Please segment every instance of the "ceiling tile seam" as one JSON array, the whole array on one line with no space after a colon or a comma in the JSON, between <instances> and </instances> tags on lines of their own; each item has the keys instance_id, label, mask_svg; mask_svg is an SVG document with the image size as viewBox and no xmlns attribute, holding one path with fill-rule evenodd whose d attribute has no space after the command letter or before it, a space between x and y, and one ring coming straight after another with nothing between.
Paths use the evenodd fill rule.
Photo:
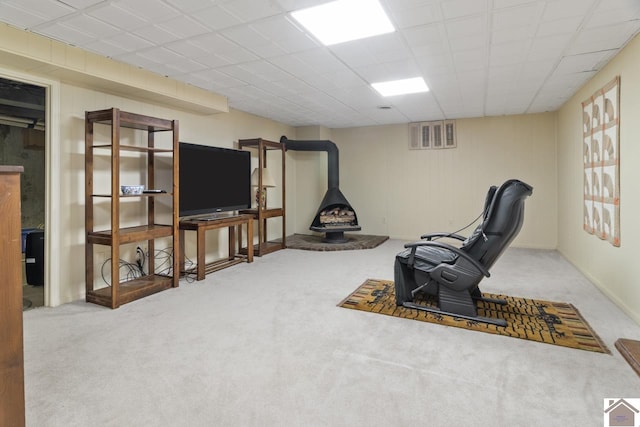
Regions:
<instances>
[{"instance_id":1,"label":"ceiling tile seam","mask_svg":"<svg viewBox=\"0 0 640 427\"><path fill-rule=\"evenodd\" d=\"M492 43L493 27L493 20L494 0L488 0L487 10L488 10L486 19L487 33L485 43L485 47L486 51L484 68L485 72L484 81L484 94L485 92L484 101L482 107L482 115L485 116L488 109L488 98L487 94L489 93L489 81L490 59Z\"/></svg>"},{"instance_id":2,"label":"ceiling tile seam","mask_svg":"<svg viewBox=\"0 0 640 427\"><path fill-rule=\"evenodd\" d=\"M537 11L537 15L534 22L537 22L536 28L536 32L538 28L539 28L545 8L545 2L534 2L538 6ZM535 99L535 95L534 93L524 109L519 113L525 114L530 108ZM489 71L491 68L490 60L491 56L489 54L487 58L489 62L487 66L487 92L489 87ZM529 44L526 52L530 52L534 44L535 37L528 38ZM526 59L522 59L524 60L520 64L520 71L519 76L523 75L526 64ZM491 48L493 45L492 40L490 40L489 53ZM487 99L485 96L485 107L489 108L486 105ZM522 5L510 7L512 8L524 6ZM500 10L504 10L508 8L498 8ZM534 4L533 3L526 3L528 4ZM495 0L489 0L493 2ZM492 30L490 34L493 34Z\"/></svg>"},{"instance_id":3,"label":"ceiling tile seam","mask_svg":"<svg viewBox=\"0 0 640 427\"><path fill-rule=\"evenodd\" d=\"M529 111L533 108L538 97L541 93L542 89L546 86L550 79L558 68L567 51L571 47L586 24L591 18L595 12L602 0L598 0L593 2L589 10L584 16L577 29L573 33L569 41L565 46L554 65L547 74L543 81L539 86L531 101L525 111Z\"/></svg>"},{"instance_id":4,"label":"ceiling tile seam","mask_svg":"<svg viewBox=\"0 0 640 427\"><path fill-rule=\"evenodd\" d=\"M456 87L458 99L462 99L462 96L458 79L457 68L453 59L451 43L446 23L466 20L472 17L481 16L483 13L475 13L477 14L466 15L462 17L457 17L449 19L443 19L443 30L446 36L445 38L448 49L447 55L448 54L452 62L455 71L456 77ZM441 112L444 119L450 118L441 106L441 104L434 92L433 97ZM445 11L441 8L443 8L443 4L441 1L439 4L441 16L446 16ZM456 115L460 113L459 111L456 111ZM486 11L485 14L489 14Z\"/></svg>"}]
</instances>

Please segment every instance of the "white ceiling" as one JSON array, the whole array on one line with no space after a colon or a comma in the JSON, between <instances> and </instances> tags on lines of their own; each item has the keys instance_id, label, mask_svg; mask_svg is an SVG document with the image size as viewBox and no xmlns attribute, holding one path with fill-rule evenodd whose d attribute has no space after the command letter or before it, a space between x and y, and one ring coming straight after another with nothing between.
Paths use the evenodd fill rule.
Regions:
<instances>
[{"instance_id":1,"label":"white ceiling","mask_svg":"<svg viewBox=\"0 0 640 427\"><path fill-rule=\"evenodd\" d=\"M321 0L0 0L0 21L227 96L230 107L295 126L318 125L335 128L459 118L543 112L556 110L603 66L640 30L640 0L380 0L398 31L391 34L325 47L301 30L288 15L291 11L327 2ZM422 76L432 90L428 93L383 98L368 85L372 82Z\"/></svg>"}]
</instances>

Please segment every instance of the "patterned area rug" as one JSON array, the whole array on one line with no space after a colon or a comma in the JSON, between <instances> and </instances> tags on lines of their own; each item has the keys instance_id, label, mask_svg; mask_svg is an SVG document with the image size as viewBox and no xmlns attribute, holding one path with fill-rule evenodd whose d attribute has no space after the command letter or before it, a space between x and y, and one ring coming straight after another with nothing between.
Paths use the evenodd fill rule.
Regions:
<instances>
[{"instance_id":1,"label":"patterned area rug","mask_svg":"<svg viewBox=\"0 0 640 427\"><path fill-rule=\"evenodd\" d=\"M502 327L465 319L396 306L394 285L393 281L369 279L338 305L341 307L440 324L513 337L578 349L611 354L608 349L583 318L575 307L571 304L489 294L484 294L485 297L507 299L507 305L479 302L478 311L479 316L505 319L508 323L506 327ZM435 301L429 299L416 301L416 303L435 306Z\"/></svg>"}]
</instances>

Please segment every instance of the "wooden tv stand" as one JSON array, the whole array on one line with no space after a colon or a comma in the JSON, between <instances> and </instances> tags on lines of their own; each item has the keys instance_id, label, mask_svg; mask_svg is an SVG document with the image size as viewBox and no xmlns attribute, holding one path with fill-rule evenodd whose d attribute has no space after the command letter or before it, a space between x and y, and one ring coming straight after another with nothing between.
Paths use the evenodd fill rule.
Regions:
<instances>
[{"instance_id":1,"label":"wooden tv stand","mask_svg":"<svg viewBox=\"0 0 640 427\"><path fill-rule=\"evenodd\" d=\"M200 281L204 279L206 274L212 272L220 270L245 261L249 263L253 261L253 215L242 214L235 216L223 217L211 219L187 219L180 221L179 226L180 255L179 266L181 275L196 272L196 280ZM228 228L228 238L229 246L228 257L207 264L205 261L205 232L213 229ZM185 230L197 231L197 264L195 268L185 269ZM236 251L236 228L237 230L238 248L242 248L242 225L246 225L247 229L246 238L246 244L249 249L244 257Z\"/></svg>"}]
</instances>

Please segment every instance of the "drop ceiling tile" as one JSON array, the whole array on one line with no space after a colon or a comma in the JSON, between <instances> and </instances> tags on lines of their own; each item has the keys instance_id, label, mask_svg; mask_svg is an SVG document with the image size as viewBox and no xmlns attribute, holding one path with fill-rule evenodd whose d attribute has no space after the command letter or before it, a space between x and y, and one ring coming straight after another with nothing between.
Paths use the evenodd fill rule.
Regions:
<instances>
[{"instance_id":1,"label":"drop ceiling tile","mask_svg":"<svg viewBox=\"0 0 640 427\"><path fill-rule=\"evenodd\" d=\"M630 21L618 24L584 30L576 37L568 50L567 54L577 54L581 53L615 49L622 45L640 30L640 20L636 21Z\"/></svg>"},{"instance_id":2,"label":"drop ceiling tile","mask_svg":"<svg viewBox=\"0 0 640 427\"><path fill-rule=\"evenodd\" d=\"M554 1L548 1L545 6L543 17L545 21L556 19L586 15L594 5L594 4L601 0L556 0Z\"/></svg>"},{"instance_id":3,"label":"drop ceiling tile","mask_svg":"<svg viewBox=\"0 0 640 427\"><path fill-rule=\"evenodd\" d=\"M453 62L458 73L465 72L472 70L483 70L487 67L485 50L479 49L473 49L469 50L452 52Z\"/></svg>"},{"instance_id":4,"label":"drop ceiling tile","mask_svg":"<svg viewBox=\"0 0 640 427\"><path fill-rule=\"evenodd\" d=\"M372 53L367 49L362 49L360 44L346 43L332 46L331 45L330 50L349 67L355 67L373 64L377 62Z\"/></svg>"},{"instance_id":5,"label":"drop ceiling tile","mask_svg":"<svg viewBox=\"0 0 640 427\"><path fill-rule=\"evenodd\" d=\"M421 74L415 65L411 63L399 62L389 63L372 65L365 67L355 68L356 73L369 83L374 83L408 78L419 77Z\"/></svg>"},{"instance_id":6,"label":"drop ceiling tile","mask_svg":"<svg viewBox=\"0 0 640 427\"><path fill-rule=\"evenodd\" d=\"M313 67L300 60L297 55L293 54L271 58L270 62L278 67L283 70L297 77L301 77L306 75L310 75L315 73Z\"/></svg>"},{"instance_id":7,"label":"drop ceiling tile","mask_svg":"<svg viewBox=\"0 0 640 427\"><path fill-rule=\"evenodd\" d=\"M152 22L161 22L181 15L181 13L176 9L160 1L152 0L134 0L136 1L121 2L117 5L131 14L143 16L145 20Z\"/></svg>"},{"instance_id":8,"label":"drop ceiling tile","mask_svg":"<svg viewBox=\"0 0 640 427\"><path fill-rule=\"evenodd\" d=\"M538 37L533 40L527 55L527 60L529 61L546 60L553 59L557 61L568 48L568 46L573 37L573 33L567 33L563 34L557 34L552 36L542 37Z\"/></svg>"},{"instance_id":9,"label":"drop ceiling tile","mask_svg":"<svg viewBox=\"0 0 640 427\"><path fill-rule=\"evenodd\" d=\"M418 66L425 76L428 81L442 75L450 75L455 73L455 65L452 56L448 54L442 55L424 56L416 57L416 61Z\"/></svg>"},{"instance_id":10,"label":"drop ceiling tile","mask_svg":"<svg viewBox=\"0 0 640 427\"><path fill-rule=\"evenodd\" d=\"M289 12L298 10L310 7L315 6L323 2L323 0L276 0L276 3L284 10Z\"/></svg>"},{"instance_id":11,"label":"drop ceiling tile","mask_svg":"<svg viewBox=\"0 0 640 427\"><path fill-rule=\"evenodd\" d=\"M504 30L494 30L491 35L491 44L496 45L507 43L514 41L526 41L531 40L535 37L536 28L532 26L524 26L520 27L512 28Z\"/></svg>"},{"instance_id":12,"label":"drop ceiling tile","mask_svg":"<svg viewBox=\"0 0 640 427\"><path fill-rule=\"evenodd\" d=\"M155 24L160 28L181 38L187 38L210 32L209 29L192 18L184 16L177 16L161 23Z\"/></svg>"},{"instance_id":13,"label":"drop ceiling tile","mask_svg":"<svg viewBox=\"0 0 640 427\"><path fill-rule=\"evenodd\" d=\"M407 29L422 25L436 22L441 20L442 14L440 9L437 4L426 4L419 6L410 8L395 10L391 13L391 19L395 27L401 29Z\"/></svg>"},{"instance_id":14,"label":"drop ceiling tile","mask_svg":"<svg viewBox=\"0 0 640 427\"><path fill-rule=\"evenodd\" d=\"M445 0L440 3L443 11L443 16L445 20L457 18L465 16L486 13L487 11L487 4L485 1L473 0Z\"/></svg>"},{"instance_id":15,"label":"drop ceiling tile","mask_svg":"<svg viewBox=\"0 0 640 427\"><path fill-rule=\"evenodd\" d=\"M317 48L320 44L303 32L287 18L283 16L270 18L251 24L251 28L258 33L265 39L277 44L283 50L288 53L296 52L308 49Z\"/></svg>"},{"instance_id":16,"label":"drop ceiling tile","mask_svg":"<svg viewBox=\"0 0 640 427\"><path fill-rule=\"evenodd\" d=\"M150 48L153 46L150 42L142 38L130 33L123 32L111 37L104 39L107 43L112 44L116 46L129 52L135 51L143 49Z\"/></svg>"},{"instance_id":17,"label":"drop ceiling tile","mask_svg":"<svg viewBox=\"0 0 640 427\"><path fill-rule=\"evenodd\" d=\"M233 52L231 51L242 49L241 45L240 45L227 37L216 33L208 33L189 39L189 43L190 43L207 52L212 53L219 53Z\"/></svg>"},{"instance_id":18,"label":"drop ceiling tile","mask_svg":"<svg viewBox=\"0 0 640 427\"><path fill-rule=\"evenodd\" d=\"M193 17L207 27L213 30L220 30L237 25L241 23L240 19L239 19L219 6L211 6L197 12Z\"/></svg>"},{"instance_id":19,"label":"drop ceiling tile","mask_svg":"<svg viewBox=\"0 0 640 427\"><path fill-rule=\"evenodd\" d=\"M83 48L103 56L108 57L115 58L121 55L129 53L129 51L119 46L109 43L103 39L98 39L84 45ZM122 61L125 62L130 62L128 61ZM139 66L139 64L135 64Z\"/></svg>"},{"instance_id":20,"label":"drop ceiling tile","mask_svg":"<svg viewBox=\"0 0 640 427\"><path fill-rule=\"evenodd\" d=\"M218 55L211 53L206 53L208 54L192 58L195 60L206 65L208 67L212 69L216 69L224 66L231 65L236 62Z\"/></svg>"},{"instance_id":21,"label":"drop ceiling tile","mask_svg":"<svg viewBox=\"0 0 640 427\"><path fill-rule=\"evenodd\" d=\"M464 93L468 92L472 93L476 93L480 91L484 92L488 75L488 73L483 69L475 71L471 70L462 71L457 73L457 77L459 84L459 89Z\"/></svg>"},{"instance_id":22,"label":"drop ceiling tile","mask_svg":"<svg viewBox=\"0 0 640 427\"><path fill-rule=\"evenodd\" d=\"M142 52L138 52L140 56L154 62L161 64L172 63L180 60L184 60L183 56L171 51L171 50L161 47L154 47L156 48L147 49Z\"/></svg>"},{"instance_id":23,"label":"drop ceiling tile","mask_svg":"<svg viewBox=\"0 0 640 427\"><path fill-rule=\"evenodd\" d=\"M640 2L633 0L609 0L600 2L594 13L586 23L585 26L587 29L606 25L610 25L640 19Z\"/></svg>"},{"instance_id":24,"label":"drop ceiling tile","mask_svg":"<svg viewBox=\"0 0 640 427\"><path fill-rule=\"evenodd\" d=\"M449 39L453 39L472 36L476 36L477 37L486 33L487 29L487 19L483 16L475 16L472 17L448 21L445 24L447 36Z\"/></svg>"},{"instance_id":25,"label":"drop ceiling tile","mask_svg":"<svg viewBox=\"0 0 640 427\"><path fill-rule=\"evenodd\" d=\"M3 3L4 4L27 11L44 18L49 21L57 19L71 14L75 12L75 9L61 2L54 0L4 0Z\"/></svg>"},{"instance_id":26,"label":"drop ceiling tile","mask_svg":"<svg viewBox=\"0 0 640 427\"><path fill-rule=\"evenodd\" d=\"M220 3L220 7L235 16L243 22L248 23L260 19L276 15L285 11L272 1L238 0L229 0L222 3Z\"/></svg>"},{"instance_id":27,"label":"drop ceiling tile","mask_svg":"<svg viewBox=\"0 0 640 427\"><path fill-rule=\"evenodd\" d=\"M567 74L579 72L587 72L595 70L596 65L607 56L606 52L595 52L591 53L567 56L563 57L555 71L556 74Z\"/></svg>"},{"instance_id":28,"label":"drop ceiling tile","mask_svg":"<svg viewBox=\"0 0 640 427\"><path fill-rule=\"evenodd\" d=\"M528 5L532 3L544 4L548 0L494 0L494 9L508 8L511 7L524 5Z\"/></svg>"},{"instance_id":29,"label":"drop ceiling tile","mask_svg":"<svg viewBox=\"0 0 640 427\"><path fill-rule=\"evenodd\" d=\"M491 46L489 66L499 66L522 63L526 59L528 52L528 41L514 41L514 42Z\"/></svg>"},{"instance_id":30,"label":"drop ceiling tile","mask_svg":"<svg viewBox=\"0 0 640 427\"><path fill-rule=\"evenodd\" d=\"M46 18L34 13L32 11L23 9L17 5L11 4L2 4L2 21L20 29L27 29L41 24L46 21Z\"/></svg>"},{"instance_id":31,"label":"drop ceiling tile","mask_svg":"<svg viewBox=\"0 0 640 427\"><path fill-rule=\"evenodd\" d=\"M574 17L570 17L548 21L544 21L539 24L536 34L537 37L543 37L561 34L574 34L581 24L582 20L582 16L576 16Z\"/></svg>"},{"instance_id":32,"label":"drop ceiling tile","mask_svg":"<svg viewBox=\"0 0 640 427\"><path fill-rule=\"evenodd\" d=\"M105 0L64 0L64 4L75 8L78 9L86 8L97 4Z\"/></svg>"},{"instance_id":33,"label":"drop ceiling tile","mask_svg":"<svg viewBox=\"0 0 640 427\"><path fill-rule=\"evenodd\" d=\"M486 53L489 44L488 39L484 33L480 35L472 35L449 39L449 45L452 52L461 51L465 51L473 49L476 50L482 50Z\"/></svg>"},{"instance_id":34,"label":"drop ceiling tile","mask_svg":"<svg viewBox=\"0 0 640 427\"><path fill-rule=\"evenodd\" d=\"M447 36L444 24L438 22L437 24L423 25L407 29L402 32L402 34L409 45L413 48L420 46L430 46L434 45L443 46L447 46Z\"/></svg>"},{"instance_id":35,"label":"drop ceiling tile","mask_svg":"<svg viewBox=\"0 0 640 427\"><path fill-rule=\"evenodd\" d=\"M188 40L179 40L164 45L166 48L182 55L186 57L191 59L198 58L208 55L209 52L196 44Z\"/></svg>"},{"instance_id":36,"label":"drop ceiling tile","mask_svg":"<svg viewBox=\"0 0 640 427\"><path fill-rule=\"evenodd\" d=\"M338 59L326 48L322 47L316 48L297 53L294 55L298 60L303 62L318 72L323 73L334 72L346 69L344 64Z\"/></svg>"},{"instance_id":37,"label":"drop ceiling tile","mask_svg":"<svg viewBox=\"0 0 640 427\"><path fill-rule=\"evenodd\" d=\"M496 9L492 14L492 27L495 29L510 29L520 27L529 27L536 24L543 9L543 4L539 3L530 3L530 4L519 7L503 9Z\"/></svg>"},{"instance_id":38,"label":"drop ceiling tile","mask_svg":"<svg viewBox=\"0 0 640 427\"><path fill-rule=\"evenodd\" d=\"M550 75L557 65L555 60L542 60L544 61L525 62L522 66L520 71L517 75L518 80L529 82L531 84L539 86L543 83L546 77Z\"/></svg>"},{"instance_id":39,"label":"drop ceiling tile","mask_svg":"<svg viewBox=\"0 0 640 427\"><path fill-rule=\"evenodd\" d=\"M188 59L180 59L179 61L171 63L167 63L166 66L170 69L175 71L167 75L172 76L190 73L196 72L204 69L206 67L201 63Z\"/></svg>"},{"instance_id":40,"label":"drop ceiling tile","mask_svg":"<svg viewBox=\"0 0 640 427\"><path fill-rule=\"evenodd\" d=\"M341 71L324 73L324 77L340 90L348 88L352 88L361 86L367 83L362 78L350 69L345 69Z\"/></svg>"},{"instance_id":41,"label":"drop ceiling tile","mask_svg":"<svg viewBox=\"0 0 640 427\"><path fill-rule=\"evenodd\" d=\"M131 33L142 38L153 44L162 45L178 40L179 37L176 34L168 32L165 30L155 25L147 25L136 30Z\"/></svg>"},{"instance_id":42,"label":"drop ceiling tile","mask_svg":"<svg viewBox=\"0 0 640 427\"><path fill-rule=\"evenodd\" d=\"M228 39L240 45L251 49L256 46L261 46L265 44L272 43L256 31L250 26L238 26L224 30L219 33Z\"/></svg>"},{"instance_id":43,"label":"drop ceiling tile","mask_svg":"<svg viewBox=\"0 0 640 427\"><path fill-rule=\"evenodd\" d=\"M208 81L212 89L217 90L224 88L236 87L245 86L246 84L239 80L233 77L217 71L213 70L203 70L203 71L192 73L190 74L204 80Z\"/></svg>"},{"instance_id":44,"label":"drop ceiling tile","mask_svg":"<svg viewBox=\"0 0 640 427\"><path fill-rule=\"evenodd\" d=\"M261 79L269 82L283 80L288 78L291 76L289 73L274 65L265 61L254 61L252 62L244 63L238 66L246 72L257 76Z\"/></svg>"},{"instance_id":45,"label":"drop ceiling tile","mask_svg":"<svg viewBox=\"0 0 640 427\"><path fill-rule=\"evenodd\" d=\"M107 23L105 23L85 14L76 14L64 19L60 21L60 22L69 27L86 34L91 38L108 37L116 34L121 31L116 27Z\"/></svg>"},{"instance_id":46,"label":"drop ceiling tile","mask_svg":"<svg viewBox=\"0 0 640 427\"><path fill-rule=\"evenodd\" d=\"M191 38L190 42L201 48L210 52L226 60L230 63L248 62L258 59L253 53L230 40L215 33L211 33Z\"/></svg>"},{"instance_id":47,"label":"drop ceiling tile","mask_svg":"<svg viewBox=\"0 0 640 427\"><path fill-rule=\"evenodd\" d=\"M488 71L487 79L489 84L499 86L504 83L511 83L517 81L522 70L522 64L509 64L511 65L495 66L491 66Z\"/></svg>"},{"instance_id":48,"label":"drop ceiling tile","mask_svg":"<svg viewBox=\"0 0 640 427\"><path fill-rule=\"evenodd\" d=\"M217 0L163 0L167 3L171 5L178 10L183 12L190 13L197 12L212 6Z\"/></svg>"},{"instance_id":49,"label":"drop ceiling tile","mask_svg":"<svg viewBox=\"0 0 640 427\"><path fill-rule=\"evenodd\" d=\"M75 46L81 46L95 38L91 37L82 32L55 21L51 24L40 25L34 32L44 35L51 38L56 39Z\"/></svg>"},{"instance_id":50,"label":"drop ceiling tile","mask_svg":"<svg viewBox=\"0 0 640 427\"><path fill-rule=\"evenodd\" d=\"M89 10L87 13L93 17L127 31L134 31L143 26L148 25L148 21L145 20L112 3L106 3L105 5L100 7Z\"/></svg>"}]
</instances>

